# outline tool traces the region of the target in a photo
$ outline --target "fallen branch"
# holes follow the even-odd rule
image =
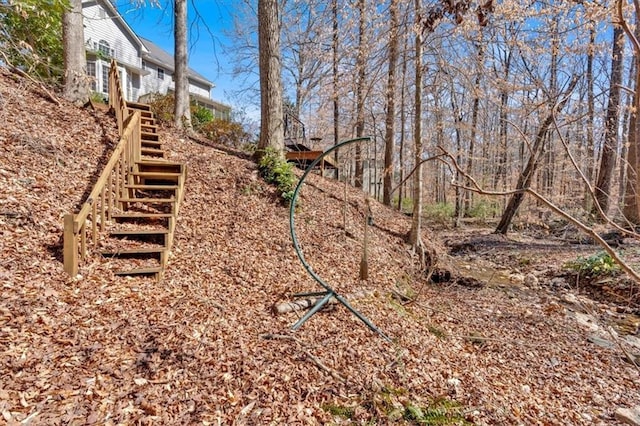
[[[7,57],[4,53],[0,51],[0,54],[2,54],[4,62],[8,65],[8,68],[11,72],[27,79],[39,86],[39,88],[48,96],[46,96],[50,101],[54,103],[58,106],[62,106],[60,102],[50,91],[45,88],[44,84],[36,80],[28,74],[22,70],[12,65],[9,61]]]
[[[273,308],[274,313],[280,314],[308,309],[316,305],[325,295],[308,297],[289,302],[284,302],[274,305]],[[370,290],[368,291],[363,290],[349,295],[344,298],[349,299],[356,299],[363,298],[375,295],[375,291]],[[332,297],[326,304],[329,305],[337,303],[336,299]]]
[[[303,347],[303,343],[298,339],[292,336],[275,334],[267,334],[260,336],[267,340],[287,340],[295,342],[304,353],[308,359],[312,361],[317,367],[326,373],[330,375],[335,379],[344,382],[348,380],[338,373],[338,372],[322,363],[317,357],[312,354],[308,350]]]
[[[619,254],[596,232],[592,228],[563,210],[545,197],[529,187],[522,188],[509,191],[495,191],[485,190],[479,185],[475,179],[465,173],[459,166],[452,155],[439,145],[438,147],[452,163],[455,168],[470,182],[472,186],[462,185],[452,180],[451,185],[459,187],[464,190],[472,191],[479,194],[493,196],[501,196],[518,193],[528,193],[555,213],[574,225],[601,246],[614,260],[636,283],[640,283],[640,274],[633,269],[629,264],[625,262]],[[634,233],[624,230],[622,231],[629,235],[634,235]]]

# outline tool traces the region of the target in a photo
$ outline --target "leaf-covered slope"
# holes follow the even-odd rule
[[[622,361],[616,352],[587,342],[588,332],[566,315],[566,309],[548,294],[496,288],[470,289],[454,285],[432,286],[413,280],[413,258],[401,239],[410,226],[406,218],[373,202],[374,225],[370,233],[369,282],[358,282],[365,202],[360,192],[347,188],[347,238],[343,234],[344,185],[314,176],[303,190],[301,207],[296,217],[298,234],[308,261],[319,274],[344,295],[369,290],[351,303],[394,340],[391,344],[369,330],[341,306],[314,315],[297,333],[289,330],[300,314],[275,315],[271,307],[296,292],[319,290],[301,266],[293,250],[288,231],[288,210],[278,204],[276,194],[257,177],[255,163],[203,141],[184,140],[166,131],[162,136],[174,160],[188,163],[187,193],[179,218],[171,261],[163,282],[113,277],[108,261],[93,257],[81,267],[81,278],[65,277],[59,255],[63,215],[80,203],[92,176],[114,141],[113,120],[101,114],[50,104],[21,80],[17,81],[0,71],[0,284],[0,414],[9,423],[31,418],[31,424],[335,424],[356,423],[409,423],[416,407],[426,408],[437,397],[461,404],[449,416],[480,424],[578,424],[611,423],[615,407],[640,404],[639,372]],[[403,307],[389,295],[397,284],[420,292],[416,303]]]

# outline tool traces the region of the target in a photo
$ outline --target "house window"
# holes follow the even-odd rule
[[[109,76],[109,66],[103,64],[102,67],[102,92],[106,94],[108,94]]]
[[[165,70],[159,67],[157,69],[157,78],[161,80],[164,80],[165,74]]]
[[[108,42],[104,40],[100,40],[98,46],[98,50],[99,54],[105,58],[109,58],[114,56],[114,50],[110,48],[110,46]]]
[[[91,77],[91,89],[94,91],[98,90],[97,89],[96,68],[96,63],[92,61],[88,61],[86,64],[86,69],[87,75]]]

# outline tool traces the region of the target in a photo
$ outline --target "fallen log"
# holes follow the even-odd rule
[[[319,296],[315,296],[300,298],[294,301],[274,304],[273,309],[274,313],[280,314],[307,309],[312,307],[321,300],[325,296],[321,295]],[[376,290],[363,290],[344,296],[348,300],[363,298],[376,295]],[[327,305],[331,305],[337,303],[336,299],[332,297],[327,303]]]

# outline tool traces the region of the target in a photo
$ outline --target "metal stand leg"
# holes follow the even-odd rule
[[[292,326],[292,330],[296,330],[302,326],[305,322],[325,305],[335,293],[329,290],[322,299],[317,302],[315,306],[314,306],[299,320]]]

